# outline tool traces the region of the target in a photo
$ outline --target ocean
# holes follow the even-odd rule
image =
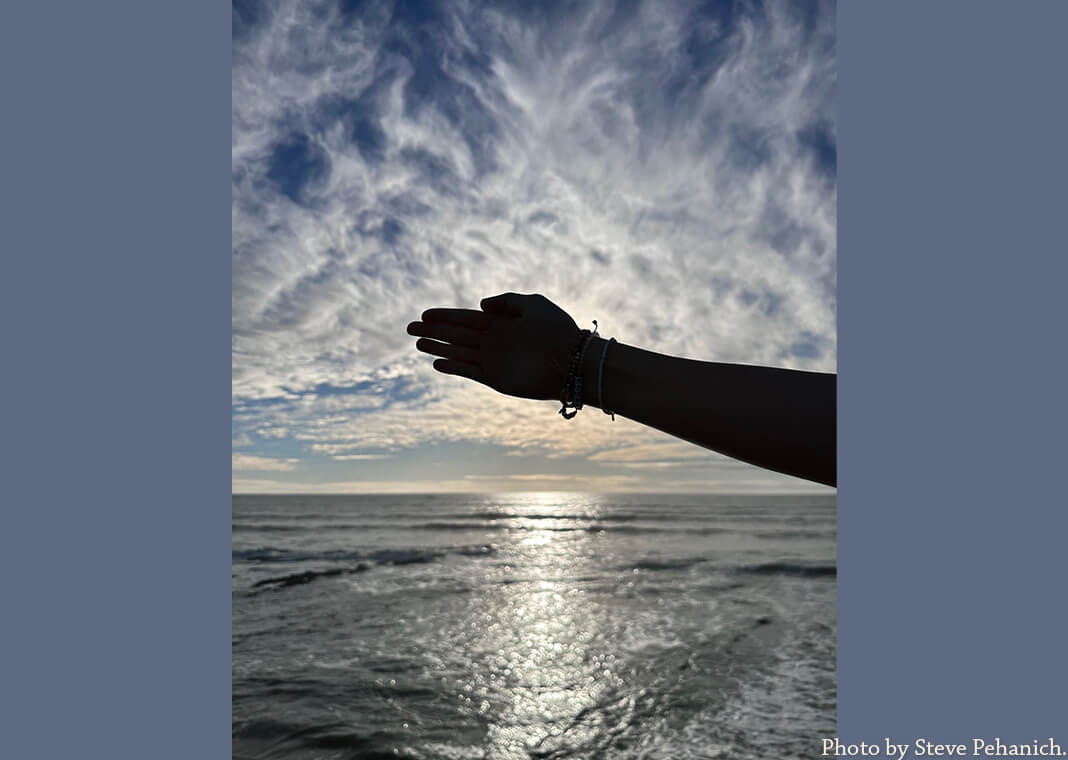
[[[232,739],[234,759],[438,758],[447,759],[607,758],[812,758],[836,728],[836,511],[834,495],[688,495],[544,493],[501,493],[476,495],[232,496]]]

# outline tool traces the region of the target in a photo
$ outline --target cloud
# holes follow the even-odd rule
[[[691,444],[679,441],[648,444],[611,449],[595,453],[588,458],[593,461],[627,463],[633,463],[654,460],[685,459],[704,459],[717,458],[716,454]]]
[[[299,462],[297,458],[281,459],[257,456],[253,455],[234,453],[232,457],[232,471],[263,471],[267,470],[280,471],[292,471]]]
[[[267,428],[262,428],[256,431],[258,436],[265,438],[284,438],[287,436],[288,432],[287,428],[281,427],[271,427]]]
[[[323,455],[350,462],[369,449],[397,450],[437,441],[488,441],[520,456],[577,457],[638,469],[707,452],[679,443],[675,457],[615,460],[610,452],[664,443],[663,435],[618,417],[614,424],[592,409],[565,423],[548,402],[520,401],[433,371],[404,326],[431,305],[476,307],[480,298],[507,290],[545,293],[586,327],[597,318],[602,332],[626,343],[680,356],[831,371],[836,367],[835,6],[817,3],[810,14],[789,3],[711,11],[695,2],[594,3],[569,12],[455,2],[431,6],[369,2],[348,13],[336,3],[284,1],[235,12],[232,70],[232,385],[235,438],[252,434],[284,448],[283,465]]]

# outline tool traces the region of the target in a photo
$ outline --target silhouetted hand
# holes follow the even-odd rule
[[[502,393],[522,398],[545,400],[558,399],[565,380],[569,355],[581,330],[567,313],[540,294],[506,293],[480,301],[481,310],[446,308],[433,308],[423,312],[421,320],[410,323],[407,328],[409,335],[422,336],[416,343],[417,349],[441,358],[433,361],[433,367],[443,373],[463,376],[484,384]]]
[[[616,341],[606,355],[609,343],[598,338],[601,353],[600,364],[590,362],[584,368],[587,388],[597,387],[597,407],[604,409],[601,379],[609,391],[612,411],[628,419],[745,462],[833,486],[836,481],[836,375],[772,367],[693,360],[650,351]],[[439,357],[432,364],[437,371],[469,378],[510,396],[542,400],[558,400],[566,377],[568,359],[582,331],[568,314],[543,296],[507,293],[482,300],[480,310],[448,308],[427,309],[420,320],[408,324],[407,333],[418,336],[417,349]]]

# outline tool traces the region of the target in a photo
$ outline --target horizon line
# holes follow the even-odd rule
[[[681,495],[779,495],[802,496],[826,496],[828,492],[812,490],[792,491],[775,490],[759,491],[754,490],[732,491],[668,491],[616,490],[602,491],[571,489],[532,489],[526,490],[510,489],[506,490],[454,491],[450,490],[438,491],[420,491],[404,492],[400,491],[358,492],[319,492],[315,491],[303,492],[231,492],[231,496],[407,496],[452,495],[506,494],[521,493],[559,493]],[[836,487],[828,487],[836,496]]]

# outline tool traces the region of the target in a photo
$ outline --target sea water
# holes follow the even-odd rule
[[[822,738],[835,734],[835,496],[514,493],[470,495],[234,496],[232,502],[232,730],[234,758],[797,758],[815,756]]]

